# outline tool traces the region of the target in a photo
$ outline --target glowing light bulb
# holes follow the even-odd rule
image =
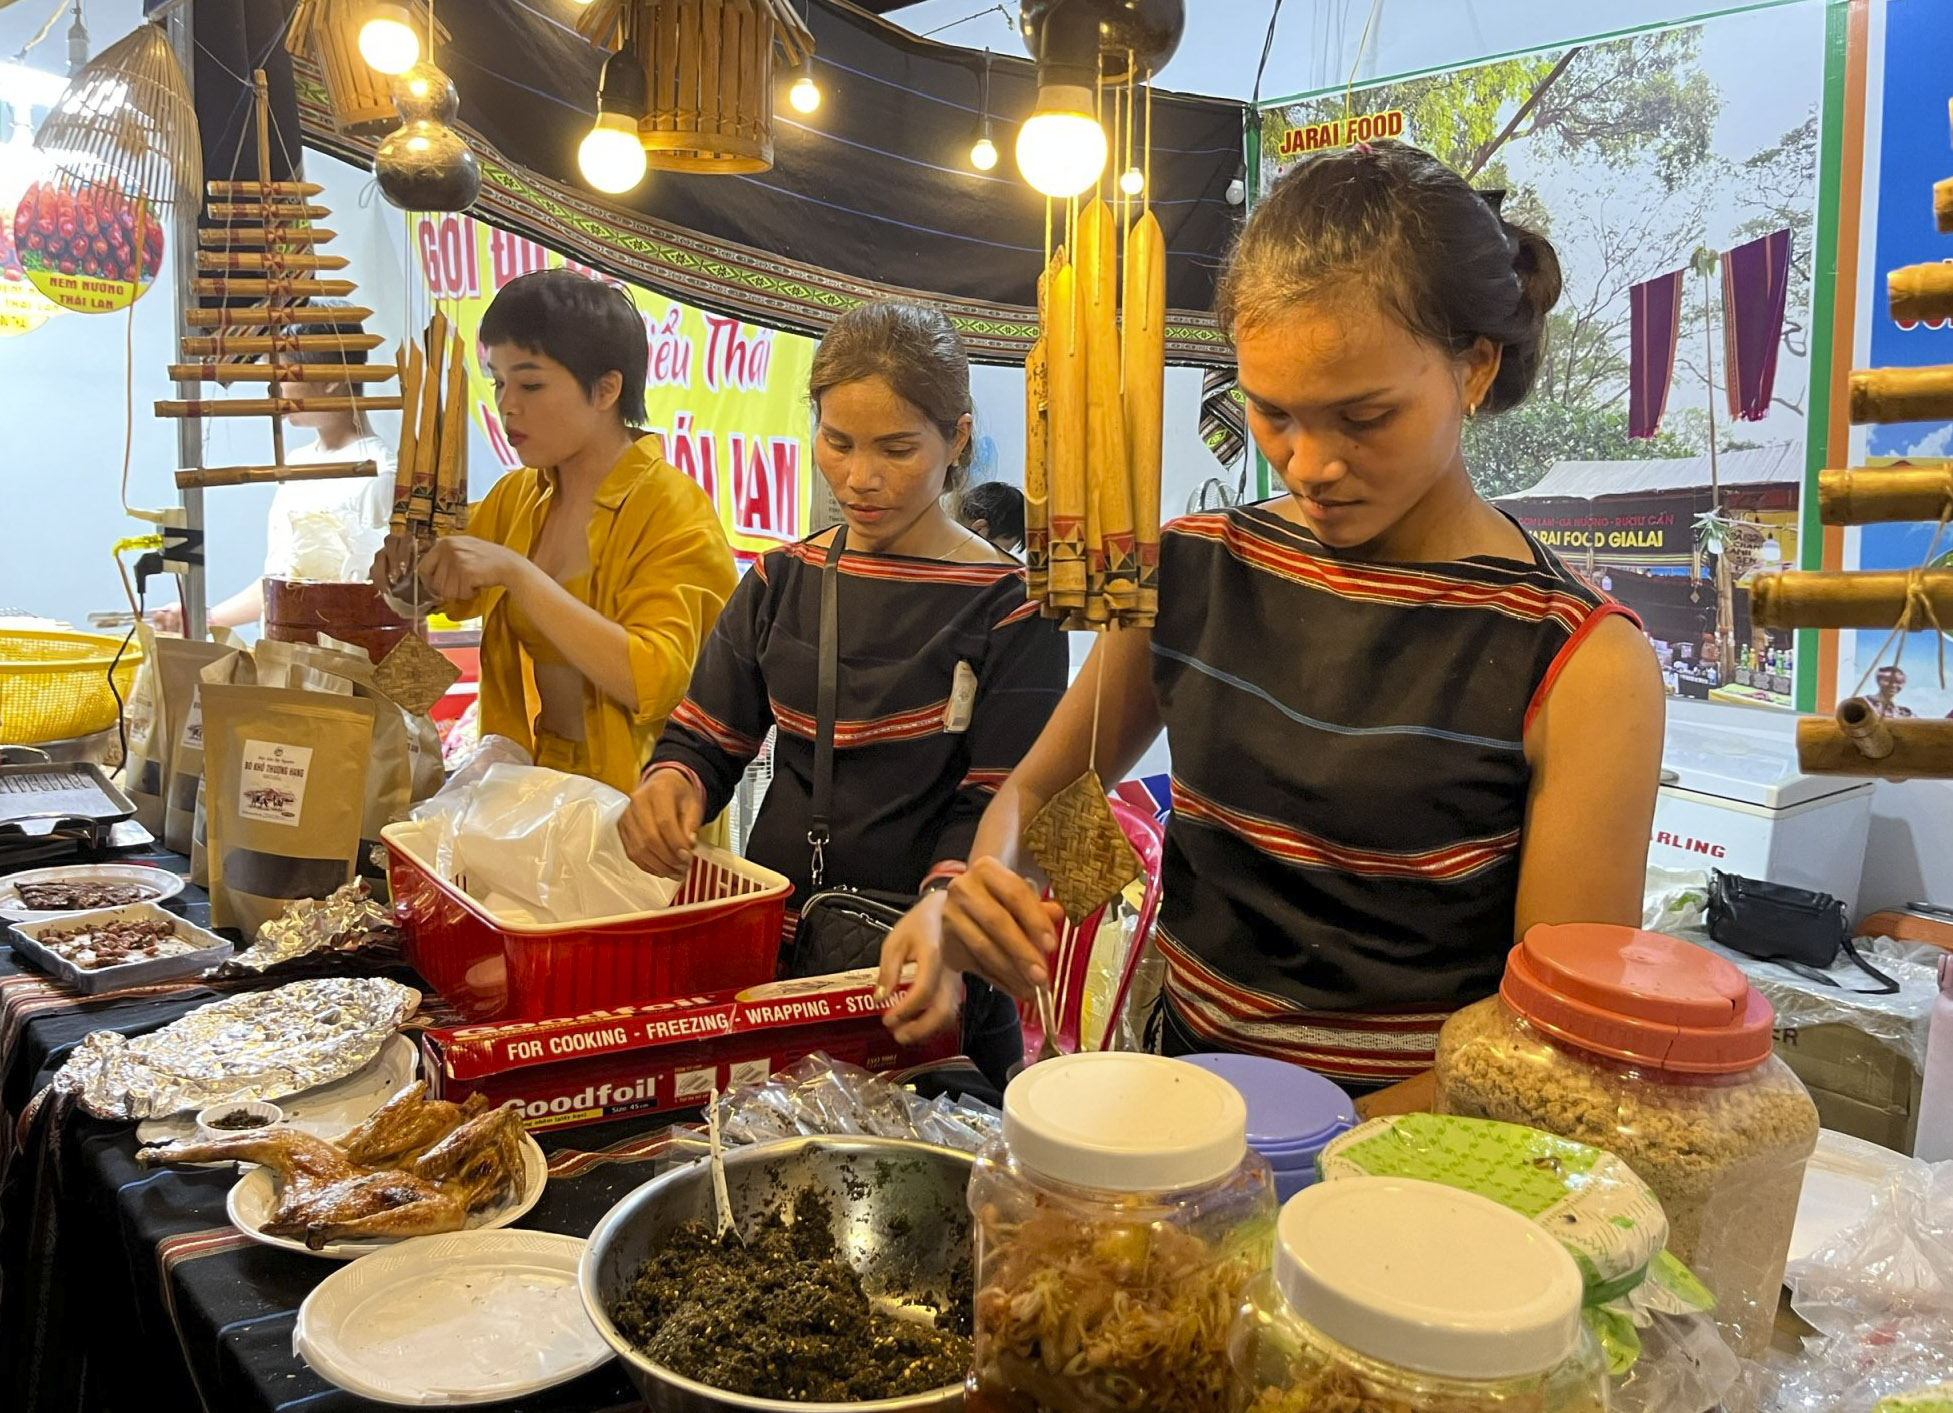
[[[1108,149],[1105,130],[1091,114],[1091,93],[1082,87],[1051,85],[1040,90],[1036,112],[1022,124],[1016,145],[1016,160],[1026,181],[1042,194],[1059,199],[1076,195],[1092,185],[1104,170]]]
[[[1139,196],[1145,188],[1145,175],[1139,167],[1131,166],[1122,174],[1119,180],[1120,190],[1128,196]]]
[[[378,4],[372,8],[358,35],[358,48],[365,61],[378,72],[389,75],[403,74],[419,60],[421,43],[405,8],[397,4]]]
[[[971,149],[970,158],[972,164],[977,170],[987,172],[995,168],[999,159],[999,153],[991,137],[985,136],[978,139]]]
[[[635,188],[645,176],[647,165],[646,156],[639,139],[635,120],[623,114],[603,113],[581,143],[578,152],[579,169],[593,188],[611,194],[620,194]]]
[[[822,92],[810,73],[804,70],[789,89],[789,101],[794,109],[803,114],[811,114],[819,108],[822,100]]]

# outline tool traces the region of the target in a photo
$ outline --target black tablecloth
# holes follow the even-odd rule
[[[236,1174],[232,1170],[153,1171],[137,1167],[134,1125],[104,1123],[46,1101],[34,1103],[72,1046],[97,1028],[139,1034],[166,1024],[218,994],[200,986],[184,985],[90,1001],[68,995],[0,949],[0,1092],[6,1132],[0,1146],[0,1407],[27,1413],[172,1413],[176,1410],[298,1410],[327,1413],[380,1407],[325,1384],[291,1349],[296,1308],[339,1263],[250,1243],[228,1223],[223,1202]],[[672,1146],[664,1121],[639,1119],[541,1137],[551,1162],[551,1180],[524,1227],[583,1236],[621,1195],[697,1150]],[[639,1407],[620,1366],[615,1364],[544,1394],[495,1407],[554,1413]],[[171,906],[201,923],[207,904],[192,890]]]

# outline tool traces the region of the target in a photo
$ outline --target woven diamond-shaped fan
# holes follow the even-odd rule
[[[79,69],[36,133],[33,145],[53,161],[67,185],[109,190],[159,206],[202,203],[203,176],[200,137],[193,104],[183,72],[162,29],[147,22]]]
[[[1053,895],[1075,925],[1119,895],[1144,869],[1107,801],[1105,789],[1095,771],[1090,770],[1052,797],[1030,822],[1024,834],[1025,844],[1049,878]]]

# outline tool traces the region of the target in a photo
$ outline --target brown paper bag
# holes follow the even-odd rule
[[[160,718],[161,708],[155,632],[146,622],[137,622],[136,633],[143,651],[143,660],[122,711],[126,748],[121,787],[137,808],[137,821],[154,836],[162,837],[165,807],[167,757],[163,750],[164,727]]]
[[[202,690],[206,760],[208,848],[213,923],[241,929],[248,940],[297,898],[323,898],[354,878],[374,733],[375,705],[359,698],[312,691],[205,683]]]
[[[138,820],[170,848],[181,846],[168,844],[168,815],[174,756],[184,732],[192,723],[191,707],[202,668],[232,651],[222,643],[158,636],[150,650],[155,668],[155,712],[139,771],[132,770],[129,778],[139,787],[131,794],[138,806]],[[133,762],[138,752],[132,732],[130,751]],[[154,794],[154,805],[145,804],[145,797]],[[146,815],[154,813],[154,824]]]
[[[180,751],[171,766],[179,773],[172,775],[172,797],[180,790],[189,790],[192,798],[192,822],[188,852],[191,861],[190,880],[196,886],[208,889],[210,881],[208,858],[207,785],[204,768],[205,756],[201,726],[201,688],[205,683],[251,685],[255,683],[255,664],[248,648],[240,644],[233,651],[202,669],[194,709],[198,713],[200,727],[194,751]],[[194,772],[194,786],[179,784],[185,773]]]

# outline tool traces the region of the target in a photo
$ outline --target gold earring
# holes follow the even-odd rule
[[[1475,420],[1478,413],[1478,403],[1474,403],[1466,407],[1465,414],[1467,420]]]

